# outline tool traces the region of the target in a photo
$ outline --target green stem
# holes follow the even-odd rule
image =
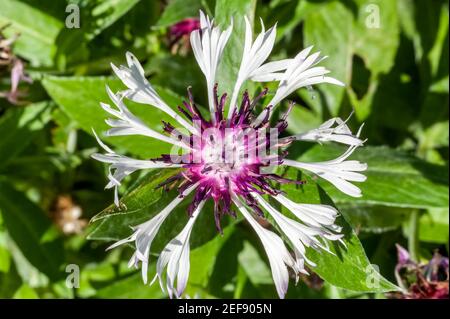
[[[419,210],[416,209],[412,211],[410,218],[410,223],[408,233],[408,250],[410,254],[410,256],[413,261],[418,262],[419,260],[419,239],[418,241],[419,233]]]

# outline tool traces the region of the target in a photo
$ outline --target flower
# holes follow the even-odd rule
[[[189,38],[192,31],[200,29],[200,20],[197,18],[187,18],[173,25],[169,29],[169,45],[173,53],[179,52],[183,55],[187,54],[189,47]]]
[[[398,244],[396,244],[398,261],[395,270],[395,275],[398,285],[402,287],[402,291],[389,294],[388,296],[392,298],[403,299],[448,299],[449,295],[449,259],[435,252],[431,260],[426,264],[421,264],[412,260],[408,251]]]
[[[132,53],[127,53],[128,66],[111,67],[127,87],[125,91],[114,93],[107,87],[108,93],[115,107],[102,103],[102,108],[114,117],[106,121],[112,128],[105,134],[109,136],[138,134],[154,138],[173,145],[173,151],[151,160],[134,159],[117,154],[96,137],[105,154],[93,154],[94,159],[110,164],[109,182],[106,188],[115,188],[115,204],[120,205],[117,190],[124,178],[137,170],[149,168],[180,168],[179,172],[160,185],[164,188],[178,184],[179,195],[160,212],[146,222],[133,226],[133,234],[113,244],[110,249],[126,243],[134,242],[136,249],[128,265],[137,267],[140,263],[143,280],[146,284],[151,245],[164,221],[178,205],[188,197],[193,197],[188,209],[189,220],[185,227],[164,249],[158,257],[156,275],[152,282],[158,280],[163,290],[167,290],[170,297],[180,298],[187,284],[189,272],[189,241],[194,224],[206,201],[210,199],[214,202],[214,214],[217,231],[222,232],[220,220],[225,215],[236,216],[238,212],[245,218],[261,240],[268,257],[278,295],[283,299],[289,286],[289,267],[298,280],[299,274],[308,274],[305,264],[314,267],[315,263],[306,257],[306,248],[329,251],[328,241],[342,241],[341,228],[334,223],[339,213],[333,206],[298,203],[286,197],[272,182],[303,184],[265,171],[273,166],[285,165],[307,170],[325,179],[350,196],[361,196],[361,190],[351,182],[362,182],[366,178],[360,173],[368,167],[364,164],[347,158],[365,141],[359,139],[360,131],[354,136],[345,122],[338,118],[327,121],[317,129],[301,134],[279,139],[279,135],[286,129],[289,110],[271,128],[270,121],[274,108],[289,94],[302,87],[323,83],[343,85],[339,80],[325,76],[329,71],[317,64],[324,59],[317,53],[310,54],[311,47],[300,52],[295,58],[272,62],[266,61],[274,45],[276,26],[266,31],[264,26],[254,42],[250,23],[246,17],[245,50],[229,104],[226,94],[219,96],[215,76],[223,51],[232,31],[232,25],[223,31],[214,25],[214,21],[200,12],[200,30],[193,31],[190,38],[195,57],[206,79],[210,117],[205,117],[196,105],[189,88],[187,99],[177,113],[164,102],[145,77],[142,67]],[[318,163],[304,163],[286,159],[285,148],[296,141],[304,140],[318,142],[333,141],[348,145],[348,150],[336,159]],[[182,127],[178,129],[163,121],[165,134],[154,131],[132,114],[125,105],[126,99],[156,107],[174,119]],[[241,87],[248,79],[259,82],[280,81],[272,99],[258,116],[254,115],[255,107],[268,91],[264,90],[252,99],[246,91],[241,94]],[[279,235],[260,224],[255,216],[264,217],[265,213],[271,215],[275,223],[288,240],[293,250],[292,254]],[[296,219],[285,216],[269,202],[269,196],[293,213]]]
[[[310,141],[319,142],[326,142],[331,141],[351,146],[362,146],[364,142],[359,138],[363,125],[359,129],[356,135],[353,135],[350,129],[346,124],[350,117],[345,121],[339,118],[333,118],[328,120],[322,124],[317,128],[304,133],[297,134],[293,136],[284,138],[286,140]],[[332,126],[336,124],[336,126]]]
[[[10,70],[11,88],[9,92],[0,92],[0,97],[4,97],[12,104],[18,105],[27,103],[18,99],[23,96],[25,92],[19,91],[19,86],[20,80],[30,84],[34,81],[25,73],[25,66],[23,61],[13,54],[11,45],[12,46],[19,36],[18,34],[8,39],[4,38],[2,31],[8,26],[2,26],[0,29],[0,72],[4,68]]]

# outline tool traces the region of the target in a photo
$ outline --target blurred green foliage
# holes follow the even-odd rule
[[[302,202],[328,201],[338,207],[343,216],[339,222],[345,229],[348,250],[332,255],[309,255],[320,264],[315,271],[325,282],[315,275],[303,278],[298,285],[291,284],[287,298],[384,298],[383,292],[394,289],[395,242],[407,246],[417,260],[429,259],[435,249],[448,255],[448,146],[449,112],[448,95],[449,12],[447,1],[405,0],[352,0],[332,1],[310,0],[72,0],[43,1],[23,0],[2,0],[0,15],[1,40],[21,34],[12,46],[13,57],[26,62],[26,69],[34,84],[20,83],[19,90],[24,93],[18,106],[0,98],[0,298],[164,298],[158,285],[146,286],[141,282],[140,272],[126,268],[132,250],[127,247],[105,252],[106,242],[129,235],[129,227],[155,214],[173,195],[153,190],[156,182],[170,172],[142,174],[126,180],[124,201],[134,214],[113,214],[112,193],[103,189],[106,182],[105,167],[88,157],[98,148],[90,130],[105,131],[105,114],[98,102],[107,101],[105,83],[116,89],[122,85],[111,74],[110,63],[123,64],[125,51],[132,51],[144,65],[146,73],[166,102],[175,108],[184,99],[189,84],[199,105],[206,104],[205,83],[191,52],[175,51],[169,40],[169,27],[187,17],[196,17],[200,8],[215,16],[217,23],[227,24],[233,16],[235,28],[218,75],[220,90],[227,91],[232,87],[242,54],[243,14],[256,21],[260,16],[267,26],[278,22],[278,35],[272,58],[286,58],[295,55],[301,48],[311,45],[329,57],[324,63],[347,87],[317,86],[312,90],[300,90],[289,98],[297,102],[289,120],[290,130],[297,132],[308,130],[333,116],[347,117],[353,109],[356,115],[349,122],[353,128],[365,121],[364,136],[368,138],[367,146],[356,152],[354,157],[369,164],[368,181],[361,185],[364,196],[356,200],[340,194],[326,183],[309,183],[302,189],[285,189]],[[187,292],[191,297],[266,298],[276,297],[266,256],[256,237],[244,222],[229,220],[223,237],[216,235],[211,215],[204,214],[194,229],[191,256],[191,272]],[[167,145],[140,136],[105,138],[120,153],[149,158],[167,152]],[[330,159],[343,150],[337,147],[304,145],[290,150],[290,156],[309,160]],[[156,251],[180,229],[187,218],[181,206],[163,227],[155,243]],[[132,103],[129,108],[153,128],[161,129],[162,112]],[[371,290],[366,283],[366,272],[371,263],[379,268],[380,287]],[[77,289],[66,286],[69,264],[79,265],[81,283]],[[10,66],[0,66],[0,92],[10,91]],[[79,9],[80,28],[65,27],[74,4]],[[100,211],[89,226],[85,224]]]

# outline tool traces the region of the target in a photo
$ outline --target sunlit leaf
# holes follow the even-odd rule
[[[363,196],[359,198],[352,198],[342,193],[326,181],[319,179],[318,181],[338,206],[342,203],[348,203],[366,205],[381,205],[399,207],[426,208],[433,207],[448,207],[448,167],[430,164],[404,152],[393,150],[386,147],[373,147],[367,146],[356,150],[351,158],[368,164],[368,170],[364,173],[368,179],[362,183],[355,183],[362,191]],[[318,145],[313,147],[298,159],[307,162],[329,160],[334,159],[346,150],[342,147],[329,145],[325,146]]]
[[[60,277],[63,274],[60,268],[64,258],[64,253],[61,238],[56,238],[52,240],[45,241],[45,237],[52,228],[52,224],[43,211],[23,194],[15,189],[5,181],[0,180],[0,211],[2,215],[5,226],[9,234],[19,248],[26,259],[35,267],[52,279]]]
[[[35,136],[37,132],[41,131],[50,120],[51,104],[50,102],[42,102],[40,103],[33,104],[23,108],[13,108],[8,110],[0,119],[0,136],[3,136],[0,140],[0,166],[4,166],[12,159],[19,154],[22,150],[26,148]]]
[[[53,56],[55,52],[55,41],[58,34],[63,27],[63,23],[47,13],[43,12],[24,2],[15,0],[3,0],[1,5],[0,18],[0,26],[10,23],[11,25],[5,31],[7,35],[12,36],[15,34],[21,34],[15,45],[15,52],[29,60],[34,66],[51,66],[53,63]]]

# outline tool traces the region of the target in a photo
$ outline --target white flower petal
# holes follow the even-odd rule
[[[162,289],[164,289],[163,278],[164,269],[166,269],[166,288],[171,299],[175,294],[175,297],[180,298],[186,286],[189,274],[190,266],[189,254],[190,250],[189,239],[195,222],[206,201],[201,201],[188,222],[180,233],[166,245],[159,257],[157,263],[157,273],[152,283],[158,278]]]
[[[260,195],[255,193],[253,195],[258,201],[261,205],[274,219],[276,223],[280,228],[282,232],[286,235],[292,244],[294,248],[294,252],[296,259],[296,272],[307,273],[304,267],[304,261],[306,260],[310,265],[315,266],[315,264],[308,259],[305,254],[305,246],[309,247],[319,241],[304,231],[305,226],[285,216],[276,210],[263,199]]]
[[[273,98],[268,104],[274,106],[270,111],[269,116],[273,113],[273,108],[278,105],[280,101],[296,90],[305,87],[321,83],[327,83],[344,86],[343,83],[333,78],[325,76],[329,71],[323,67],[316,67],[314,66],[323,60],[320,56],[320,52],[317,52],[310,55],[309,54],[312,48],[312,46],[303,50],[293,59],[289,63],[284,73],[280,76],[272,74],[267,79],[273,78],[280,79],[280,82],[277,90]],[[263,111],[252,124],[257,127],[262,122],[265,117],[265,113]],[[265,80],[266,78],[258,75],[256,79],[260,76],[259,79]]]
[[[301,204],[295,203],[281,195],[272,196],[277,200],[294,214],[302,223],[297,222],[283,215],[263,200],[261,196],[257,195],[255,196],[264,208],[272,215],[279,226],[293,244],[296,249],[295,251],[298,261],[306,260],[312,266],[316,265],[306,258],[303,246],[297,243],[300,242],[307,247],[311,247],[317,250],[321,249],[333,254],[328,247],[328,243],[322,239],[335,240],[341,241],[343,235],[335,233],[341,231],[340,227],[334,224],[337,212],[333,207],[325,205]],[[322,218],[326,210],[328,214],[331,210],[331,222]],[[316,215],[322,215],[320,218]]]
[[[344,193],[350,196],[357,197],[362,196],[361,191],[358,187],[350,183],[349,181],[358,182],[362,182],[366,180],[366,176],[355,172],[365,171],[368,165],[355,160],[345,161],[353,152],[356,148],[356,146],[350,146],[344,154],[333,160],[321,162],[310,163],[306,163],[285,159],[281,165],[285,165],[307,170],[316,174],[323,179],[327,180]]]
[[[257,75],[252,76],[251,79],[252,80],[256,82],[268,82],[279,81],[282,79],[283,75],[282,73],[278,73],[274,72],[272,73],[268,73]]]
[[[253,72],[250,74],[252,80],[257,81],[256,77],[260,77],[269,74],[276,74],[280,76],[279,80],[276,81],[278,81],[282,79],[282,77],[283,73],[276,73],[283,70],[286,70],[288,66],[292,63],[293,59],[284,59],[282,60],[274,61],[266,63],[265,64],[261,66]]]
[[[240,66],[237,79],[232,94],[228,116],[230,119],[236,107],[237,98],[242,84],[252,76],[261,66],[269,56],[274,46],[276,35],[276,25],[266,31],[261,20],[262,29],[261,33],[256,38],[254,42],[252,43],[253,34],[251,25],[247,17],[244,17],[246,26],[244,50],[243,51],[243,55]],[[258,76],[261,78],[268,77],[260,69]],[[269,66],[267,73],[272,73]],[[271,65],[274,70],[279,70],[274,68],[274,64]]]
[[[107,189],[115,187],[115,204],[119,206],[118,191],[118,187],[120,186],[122,179],[131,174],[137,170],[157,168],[174,168],[181,167],[181,164],[173,164],[160,161],[144,160],[135,159],[117,154],[103,143],[94,131],[93,132],[95,137],[100,146],[108,153],[105,154],[95,153],[91,155],[91,157],[101,162],[110,164],[109,168],[110,172],[108,176],[109,182],[106,187]]]
[[[109,113],[118,119],[109,119],[106,121],[112,128],[106,132],[106,136],[140,135],[151,137],[173,145],[176,145],[185,149],[190,149],[190,147],[182,142],[171,137],[164,135],[149,128],[138,118],[131,113],[123,102],[122,98],[115,94],[106,86],[107,93],[118,109],[113,109],[109,104],[101,103],[102,108]]]
[[[280,237],[274,233],[262,227],[251,215],[243,205],[237,198],[232,199],[243,215],[253,228],[261,240],[267,254],[271,268],[273,278],[279,297],[283,299],[288,289],[289,275],[287,266],[291,267],[296,273],[298,272],[296,263],[290,254]]]
[[[198,184],[196,184],[185,190],[183,194],[178,196],[171,202],[159,213],[149,220],[134,227],[134,233],[127,238],[118,241],[106,249],[109,250],[125,243],[135,241],[136,250],[131,259],[130,260],[129,267],[133,266],[137,267],[138,263],[142,262],[142,274],[143,282],[147,284],[147,274],[148,270],[149,256],[151,245],[161,226],[170,213],[183,201],[185,197],[191,193],[196,188]]]
[[[205,15],[203,11],[200,10],[200,25],[202,29],[207,28],[211,28],[212,26],[212,22],[209,17],[210,16]]]
[[[281,194],[277,195],[273,197],[289,210],[300,220],[305,223],[313,226],[320,227],[324,225],[329,226],[333,225],[336,218],[338,214],[337,210],[333,207],[328,205],[316,204],[304,204],[296,203],[290,200]]]
[[[212,119],[214,119],[215,106],[214,105],[214,91],[213,93],[217,68],[227,42],[231,34],[233,26],[232,24],[224,31],[222,32],[219,27],[214,27],[213,22],[200,10],[201,30],[192,31],[190,37],[191,46],[198,64],[206,79],[208,91],[208,101]]]
[[[167,114],[176,120],[180,124],[194,134],[196,129],[164,102],[145,77],[144,71],[140,63],[132,53],[128,52],[127,51],[126,56],[128,67],[122,66],[119,68],[112,64],[110,65],[115,73],[128,88],[129,89],[120,93],[134,102],[148,104],[154,106]]]
[[[179,270],[177,276],[177,295],[179,299],[186,288],[189,275],[190,263],[190,258],[189,253],[190,255],[189,243],[187,243],[185,248],[182,253],[179,261],[180,265]]]

